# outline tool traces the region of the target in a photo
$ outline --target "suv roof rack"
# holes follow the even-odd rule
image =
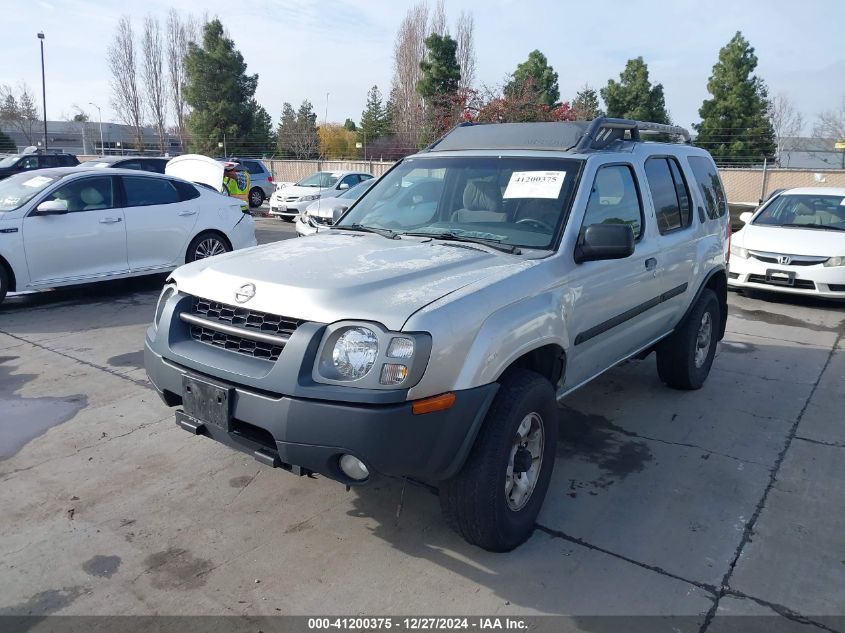
[[[689,132],[682,127],[634,120],[600,117],[591,121],[506,123],[461,123],[429,146],[425,151],[434,151],[528,149],[583,152],[601,150],[618,140],[642,141],[642,135],[663,135],[680,137],[686,144],[690,142]]]

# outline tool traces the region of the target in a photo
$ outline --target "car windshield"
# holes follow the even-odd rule
[[[845,230],[845,196],[818,193],[820,194],[789,194],[778,196],[759,213],[752,223],[755,225],[798,228],[835,230]]]
[[[356,200],[362,196],[372,185],[375,181],[375,179],[368,179],[368,180],[361,182],[347,190],[337,196],[337,198],[342,199]]]
[[[17,174],[0,181],[0,213],[12,211],[21,207],[61,177],[53,173],[41,171],[36,173],[28,172]]]
[[[19,155],[10,155],[0,160],[0,168],[4,168],[13,166],[20,157]]]
[[[333,186],[341,176],[342,174],[330,172],[318,172],[296,183],[296,186],[315,187],[323,188]]]
[[[352,226],[389,230],[399,234],[429,235],[434,238],[469,240],[509,246],[542,249],[551,248],[558,230],[566,218],[582,162],[571,159],[508,157],[423,157],[405,160],[376,183],[370,192],[345,215],[337,227]]]

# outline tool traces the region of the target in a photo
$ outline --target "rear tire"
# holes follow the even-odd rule
[[[702,386],[710,372],[718,340],[718,329],[720,321],[720,309],[718,299],[712,290],[706,288],[702,292],[695,305],[684,321],[673,334],[657,345],[657,366],[659,378],[671,388],[686,390],[696,390]]]
[[[249,207],[254,208],[260,207],[263,203],[265,199],[264,192],[259,187],[255,187],[250,190],[248,198],[249,200]]]
[[[10,282],[9,277],[4,265],[0,262],[0,303],[2,303],[6,296],[9,289]]]
[[[222,234],[211,231],[206,231],[196,236],[189,245],[186,255],[186,263],[190,263],[202,259],[230,252],[232,248],[228,241]]]
[[[548,487],[554,464],[558,431],[558,411],[552,385],[540,375],[526,370],[515,370],[505,376],[462,470],[452,479],[440,483],[439,492],[441,506],[446,522],[469,542],[490,551],[503,552],[512,550],[531,536]]]

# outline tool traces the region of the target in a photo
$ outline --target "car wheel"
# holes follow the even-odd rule
[[[295,221],[296,217],[297,216],[289,217],[285,216],[281,216],[284,221],[290,223]]]
[[[7,294],[9,287],[9,276],[4,266],[0,263],[0,303],[3,302]]]
[[[264,193],[259,187],[255,187],[249,191],[249,206],[253,208],[260,207],[263,203],[265,199]]]
[[[441,507],[447,522],[469,542],[490,551],[510,551],[530,537],[547,490],[554,464],[558,431],[558,411],[552,385],[540,375],[526,370],[515,370],[505,376],[463,468],[454,478],[440,483],[439,492]]]
[[[676,331],[657,346],[657,368],[660,379],[670,387],[677,389],[692,390],[699,389],[704,383],[711,368],[718,340],[718,329],[720,321],[720,307],[715,293],[709,289],[704,289],[692,310]]]
[[[222,254],[231,251],[232,249],[227,240],[221,234],[214,232],[204,232],[195,237],[189,245],[186,257],[186,264],[195,261]]]

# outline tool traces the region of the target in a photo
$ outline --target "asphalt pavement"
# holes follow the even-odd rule
[[[731,294],[728,331],[703,390],[691,392],[670,391],[658,381],[653,357],[621,365],[571,396],[563,403],[557,465],[535,536],[510,554],[490,554],[464,543],[442,520],[436,496],[422,488],[408,487],[399,512],[402,483],[385,479],[352,491],[324,478],[302,478],[263,466],[249,457],[179,429],[146,380],[141,346],[162,282],[162,276],[11,297],[0,313],[0,614],[568,614],[574,628],[597,631],[589,615],[681,615],[688,630],[736,630],[737,615],[768,616],[764,630],[842,630],[845,616],[845,337],[845,306],[800,299]],[[259,217],[257,234],[262,243],[294,236],[293,224]]]

